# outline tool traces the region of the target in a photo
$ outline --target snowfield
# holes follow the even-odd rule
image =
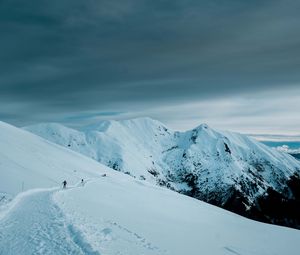
[[[12,201],[0,207],[0,254],[7,255],[52,254],[58,255],[63,254],[140,255],[181,254],[194,255],[205,254],[214,255],[218,254],[263,255],[299,254],[300,246],[300,231],[261,223],[247,219],[219,208],[155,185],[112,170],[91,159],[54,144],[30,133],[0,122],[0,192],[15,197]],[[64,190],[59,187],[65,178],[68,182],[68,188]],[[82,177],[87,181],[83,185],[79,182]]]
[[[300,229],[300,210],[298,205],[300,200],[299,190],[300,184],[300,162],[290,155],[267,146],[245,135],[237,133],[215,130],[204,124],[184,132],[172,131],[158,121],[148,118],[139,118],[130,120],[112,121],[103,121],[77,130],[53,123],[47,123],[30,126],[25,129],[46,139],[89,157],[109,167],[135,177],[179,192],[256,220]]]
[[[82,178],[86,179],[96,177],[101,175],[101,171],[109,169],[90,159],[72,151],[67,150],[62,147],[47,141],[37,136],[7,124],[0,122],[0,171],[1,175],[0,182],[0,193],[4,192],[10,194],[15,195],[20,192],[30,189],[60,186],[64,178],[71,183],[79,182]]]
[[[185,132],[181,132],[170,130],[164,124],[150,118],[140,118],[128,120],[114,121],[102,121],[96,124],[82,127],[79,131],[56,123],[43,123],[26,127],[24,129],[55,143],[94,159],[116,170],[125,172],[137,178],[146,179],[151,182],[167,182],[177,190],[181,190],[182,184],[186,182],[180,179],[191,173],[199,178],[199,188],[214,191],[215,187],[222,188],[227,185],[234,185],[241,189],[240,179],[249,182],[258,177],[251,174],[260,170],[259,176],[263,181],[257,184],[259,189],[248,196],[249,200],[263,193],[269,187],[276,189],[282,188],[282,179],[287,178],[296,171],[300,171],[300,165],[298,161],[286,153],[282,153],[263,144],[247,136],[238,133],[215,130],[204,124]],[[192,188],[186,186],[186,190]],[[273,174],[276,169],[277,175]]]
[[[213,255],[217,254],[266,255],[298,254],[300,245],[300,231],[255,222],[189,197],[181,195],[167,189],[156,187],[144,181],[133,181],[130,177],[122,176],[117,178],[109,177],[90,182],[84,188],[55,193],[55,199],[74,226],[82,231],[83,235],[93,248],[103,254],[162,254],[179,255],[186,254],[193,255],[206,254]]]
[[[68,225],[67,221],[61,211],[52,200],[52,195],[58,189],[54,189],[50,190],[33,190],[22,195],[22,199],[18,199],[18,203],[13,207],[0,222],[0,239],[1,243],[0,250],[0,254],[99,254],[91,249],[89,245],[81,241],[79,232],[73,229],[72,225]]]

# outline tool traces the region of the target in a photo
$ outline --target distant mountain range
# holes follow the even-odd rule
[[[296,228],[300,228],[300,162],[288,154],[269,147],[245,135],[215,130],[204,124],[185,132],[172,131],[160,122],[147,118],[119,121],[105,121],[76,130],[54,123],[45,123],[23,128],[48,140],[85,155],[114,169],[140,179],[146,180],[179,192],[224,208],[252,219]]]
[[[262,140],[261,142],[271,147],[273,147],[280,151],[285,152],[291,155],[297,159],[300,159],[300,143],[298,140],[294,141],[283,141],[285,140],[278,141],[274,141]],[[299,139],[298,137],[295,138]]]

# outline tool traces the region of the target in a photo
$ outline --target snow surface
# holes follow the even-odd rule
[[[244,255],[281,254],[298,254],[300,245],[300,231],[256,222],[250,220],[186,196],[178,194],[165,188],[156,187],[144,181],[133,181],[131,178],[124,176],[117,178],[109,177],[89,182],[85,187],[55,194],[55,199],[74,226],[82,231],[83,235],[93,248],[103,254],[167,254],[178,255],[187,254],[191,255],[208,254],[239,254]]]
[[[121,171],[137,178],[169,187],[181,192],[189,192],[193,187],[189,183],[190,177],[194,178],[194,186],[203,194],[212,194],[217,192],[224,194],[224,198],[218,194],[221,200],[220,204],[226,202],[227,196],[227,191],[233,187],[247,196],[247,206],[251,206],[256,198],[266,193],[269,187],[281,193],[286,187],[286,181],[296,172],[300,173],[300,162],[288,154],[269,147],[245,135],[229,132],[215,130],[204,124],[185,132],[172,131],[159,122],[148,118],[140,118],[131,120],[113,121],[105,121],[76,130],[54,123],[47,123],[26,127],[25,129],[58,144],[92,158],[116,170]],[[225,151],[227,146],[229,150]]]
[[[92,249],[88,243],[85,243],[81,237],[80,232],[67,222],[67,221],[59,207],[52,201],[52,195],[57,189],[48,190],[33,190],[22,195],[22,200],[18,196],[18,201],[6,216],[0,222],[0,254],[66,254],[100,254]]]
[[[0,206],[0,254],[10,255],[21,254],[93,254],[136,255],[185,254],[194,255],[205,254],[278,255],[284,254],[295,255],[299,253],[300,245],[300,231],[261,223],[253,221],[172,191],[109,169],[103,165],[81,155],[46,141],[37,136],[0,122],[0,157],[1,171],[0,188],[3,194],[18,194],[10,203]],[[62,179],[68,179],[68,189],[63,190],[59,186]],[[25,192],[20,193],[20,182],[25,182]],[[82,178],[87,179],[83,186],[78,181]],[[44,189],[31,189],[39,187]],[[107,176],[103,177],[104,172]]]
[[[91,178],[98,177],[109,169],[90,159],[72,151],[66,149],[30,133],[17,128],[0,121],[0,172],[1,176],[0,181],[0,193],[7,193],[13,195],[26,190],[36,188],[41,188],[57,186],[61,185],[62,181],[66,179],[72,184],[79,182],[82,178],[86,179]]]
[[[65,190],[54,189],[42,190],[33,190],[22,193],[16,198],[17,202],[2,217],[0,221],[0,254],[54,254],[83,254],[128,255],[137,254],[152,255],[169,254],[176,255],[187,254],[191,255],[206,254],[215,255],[219,254],[264,255],[298,254],[300,246],[300,231],[251,221],[218,208],[179,194],[163,188],[156,187],[144,181],[134,181],[129,176],[115,175],[96,179],[86,183],[83,187],[78,186]]]

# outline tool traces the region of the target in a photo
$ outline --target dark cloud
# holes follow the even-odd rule
[[[131,111],[135,106],[141,109],[156,105],[226,96],[234,93],[238,95],[252,90],[273,90],[283,86],[290,87],[299,85],[300,77],[300,23],[299,12],[300,2],[296,0],[257,0],[253,1],[231,0],[205,0],[201,1],[189,0],[69,0],[33,0],[29,1],[13,0],[1,0],[0,5],[0,114],[1,118],[19,125],[34,121],[60,119],[56,116],[65,116],[87,111],[118,112]]]

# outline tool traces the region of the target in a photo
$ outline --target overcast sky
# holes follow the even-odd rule
[[[205,122],[214,127],[247,133],[300,134],[300,14],[300,1],[296,0],[151,0],[29,0],[0,0],[0,119],[18,126],[41,122],[55,121],[75,126],[101,119],[118,119],[148,116],[158,119],[174,129],[188,129]]]

